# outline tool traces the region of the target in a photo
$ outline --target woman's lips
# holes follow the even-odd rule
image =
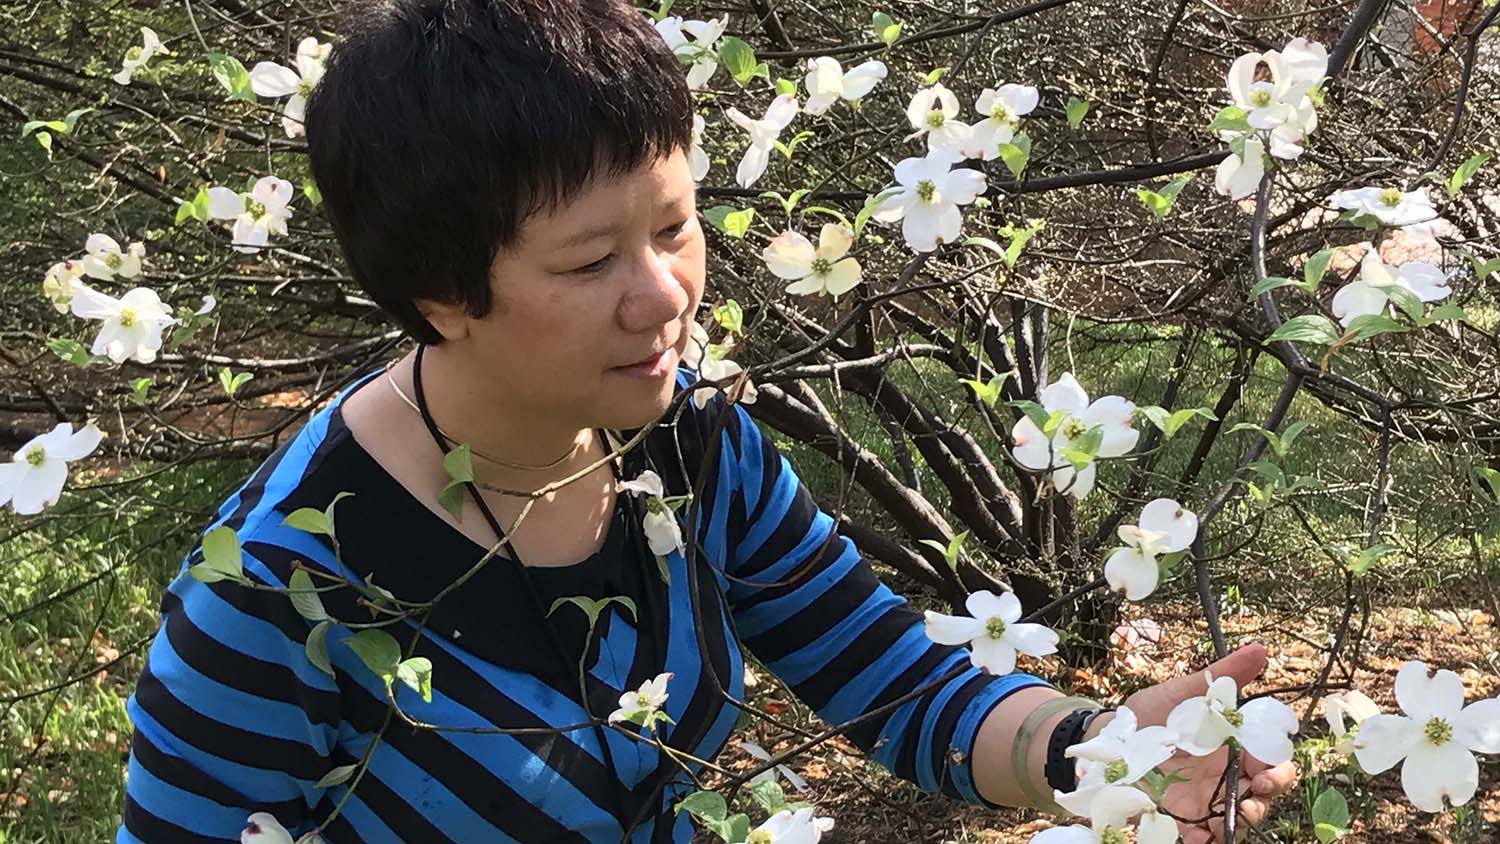
[[[671,373],[676,361],[676,352],[674,348],[669,347],[656,355],[637,363],[624,366],[614,367],[612,371],[631,377],[646,379],[655,379],[660,378]]]

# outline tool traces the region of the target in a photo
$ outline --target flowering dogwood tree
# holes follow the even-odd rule
[[[1340,758],[1352,757],[1370,777],[1392,770],[1416,810],[1464,813],[1480,787],[1478,757],[1500,753],[1500,701],[1468,698],[1457,674],[1412,660],[1363,691],[1398,702],[1384,711],[1354,688],[1371,582],[1402,537],[1419,536],[1422,506],[1461,514],[1443,540],[1465,546],[1481,578],[1494,571],[1491,519],[1500,506],[1497,321],[1500,207],[1492,165],[1496,83],[1480,49],[1500,7],[1478,5],[1429,52],[1371,37],[1393,12],[1380,0],[1249,17],[1182,4],[1171,14],[1119,10],[1114,21],[1067,0],[979,11],[954,2],[890,8],[848,2],[834,15],[751,2],[729,12],[673,2],[642,10],[680,62],[697,102],[690,159],[713,249],[712,286],[686,362],[700,377],[678,403],[726,393],[811,462],[855,483],[858,498],[839,523],[869,557],[942,606],[925,616],[933,641],[970,646],[974,665],[993,673],[1100,656],[1126,602],[1189,600],[1205,623],[1205,652],[1227,653],[1224,595],[1260,542],[1306,531],[1306,548],[1332,560],[1334,616],[1318,669],[1266,694],[1215,677],[1160,724],[1141,725],[1126,707],[1096,740],[1073,747],[1080,787],[1055,799],[1087,821],[1044,830],[1035,842],[1123,842],[1132,823],[1143,842],[1176,841],[1180,825],[1165,799],[1175,760],[1228,753],[1218,817],[1232,836],[1242,756],[1277,764],[1300,751],[1299,707],[1326,700]],[[301,390],[283,425],[328,396],[328,377],[387,358],[397,338],[343,273],[304,160],[301,121],[334,39],[312,15],[282,22],[235,2],[191,0],[185,11],[109,27],[111,64],[74,71],[45,49],[0,51],[0,75],[36,88],[34,98],[0,103],[21,131],[17,149],[68,200],[11,251],[33,279],[5,292],[26,307],[2,353],[26,389],[5,387],[6,411],[55,419],[8,436],[0,497],[17,523],[115,494],[90,468],[108,429],[115,460],[157,460],[178,451],[264,456],[275,441],[255,436],[206,441],[163,418],[181,400],[231,407]],[[682,807],[729,844],[818,841],[834,820],[781,794],[776,776],[796,755],[762,751],[753,766],[689,797]],[[403,604],[373,584],[335,580],[390,613],[359,628],[369,669],[428,698],[445,681],[383,629],[425,617],[432,604]],[[644,532],[655,555],[697,553],[683,535],[698,505],[649,471],[617,487],[643,500]],[[307,575],[286,584],[254,584],[240,566],[236,537],[209,534],[195,577],[283,591],[315,630],[357,623],[331,617]],[[600,725],[658,745],[671,674],[626,691]],[[1422,446],[1446,474],[1428,487],[1399,489],[1400,457]],[[1315,439],[1341,456],[1322,478],[1294,470],[1293,445]],[[1347,528],[1336,542],[1316,532],[1306,500],[1331,501]],[[242,841],[291,841],[274,815],[253,814]],[[334,503],[287,519],[296,528],[334,535]],[[307,341],[299,354],[265,354],[269,308],[282,335]],[[1327,808],[1306,818],[1311,833],[1328,842],[1348,825]],[[592,631],[604,603],[577,597],[552,611],[583,611]],[[856,725],[847,722],[794,745],[807,752]],[[312,342],[336,324],[347,334],[338,345]],[[428,730],[401,711],[392,692],[393,721]],[[1275,586],[1305,597],[1307,585],[1289,577]],[[444,465],[457,485],[467,474],[462,459]]]

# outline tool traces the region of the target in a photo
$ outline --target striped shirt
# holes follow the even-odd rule
[[[689,842],[692,822],[670,810],[693,786],[655,747],[606,728],[499,735],[493,730],[574,726],[615,709],[620,694],[663,671],[672,672],[659,733],[668,744],[709,760],[724,746],[741,712],[729,699],[744,699],[742,645],[830,724],[888,707],[847,731],[847,738],[889,769],[923,788],[978,802],[968,761],[979,723],[1006,694],[1043,681],[1028,675],[988,676],[968,666],[968,653],[928,641],[919,615],[882,584],[753,421],[737,406],[720,428],[720,398],[651,433],[626,461],[626,478],[651,465],[664,477],[669,495],[688,492],[702,470],[693,571],[681,553],[640,565],[642,539],[622,493],[602,551],[573,566],[520,570],[501,556],[435,606],[421,630],[411,620],[385,629],[433,663],[431,702],[396,682],[396,700],[412,719],[444,729],[416,729],[395,719],[371,748],[388,712],[384,685],[344,642],[351,631],[334,626],[327,639],[333,677],[309,661],[305,645],[311,626],[282,594],[227,582],[202,583],[184,572],[202,559],[201,546],[190,551],[161,601],[161,623],[126,711],[134,724],[120,844],[237,841],[250,812],[267,811],[298,836],[341,808],[322,834],[330,844],[526,842]],[[342,401],[381,373],[363,374],[260,466],[220,507],[212,526],[228,525],[240,536],[245,574],[259,583],[286,586],[295,561],[380,587],[407,601],[425,601],[477,563],[486,551],[417,500],[360,447],[341,417]],[[590,637],[583,613],[563,605],[543,624],[538,608],[570,595],[632,597],[635,611],[610,603]],[[353,492],[335,507],[338,554],[329,538],[284,526],[284,516],[302,507],[325,508],[339,492]],[[327,610],[342,623],[369,622],[373,615],[343,589],[322,594]],[[369,756],[369,766],[356,785],[316,786],[329,771]],[[928,685],[933,686],[894,708],[886,705]]]

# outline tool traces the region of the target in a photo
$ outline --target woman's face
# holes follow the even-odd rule
[[[570,201],[526,220],[517,243],[497,256],[490,271],[494,306],[487,316],[475,320],[456,308],[442,312],[434,324],[488,383],[482,390],[535,421],[551,421],[577,429],[588,427],[629,428],[649,423],[665,409],[675,391],[674,374],[704,289],[706,243],[696,215],[694,182],[684,153],[679,152],[619,176],[601,176]]]

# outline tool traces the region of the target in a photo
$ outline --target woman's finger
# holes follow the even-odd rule
[[[1259,796],[1272,797],[1285,793],[1295,785],[1299,772],[1297,766],[1291,762],[1287,762],[1254,774],[1251,783],[1251,793]]]

